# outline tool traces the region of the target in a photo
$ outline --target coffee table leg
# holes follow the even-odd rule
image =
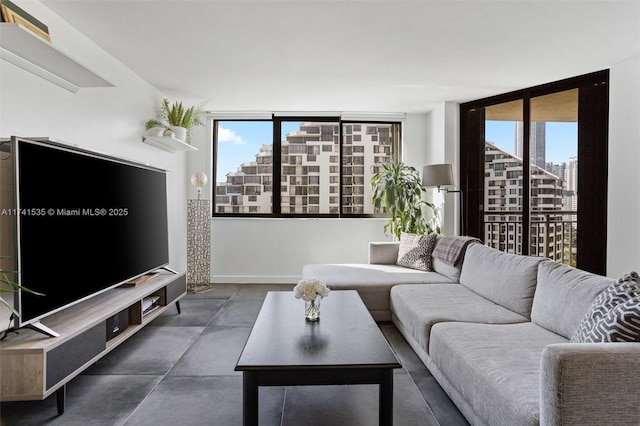
[[[391,426],[393,423],[393,369],[386,369],[381,372],[381,380],[379,388],[379,426]]]
[[[259,393],[255,372],[245,371],[243,374],[243,426],[258,426],[258,391]]]

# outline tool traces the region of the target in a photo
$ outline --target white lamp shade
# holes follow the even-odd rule
[[[454,185],[452,166],[451,164],[435,164],[433,165],[428,165],[423,167],[422,184],[425,187],[437,187]]]

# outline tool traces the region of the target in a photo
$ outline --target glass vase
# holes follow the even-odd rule
[[[322,298],[320,295],[316,295],[314,298],[308,301],[305,301],[305,318],[307,321],[314,322],[319,320],[320,316],[320,305]]]

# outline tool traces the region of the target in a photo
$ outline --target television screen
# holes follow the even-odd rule
[[[21,315],[20,325],[28,324],[62,308],[168,264],[168,236],[166,172],[134,163],[55,144],[16,139],[14,148],[16,180],[16,213],[19,283],[26,288],[46,294],[40,297],[23,291],[19,293],[18,308]]]

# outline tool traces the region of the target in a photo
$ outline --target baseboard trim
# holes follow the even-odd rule
[[[295,284],[300,280],[300,276],[230,276],[212,275],[212,283],[215,284],[219,283],[220,284]]]

